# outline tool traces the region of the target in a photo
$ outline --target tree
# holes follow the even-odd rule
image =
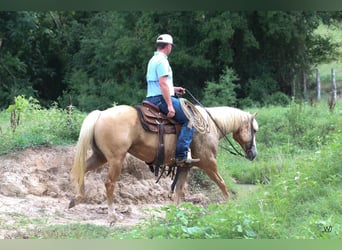
[[[142,57],[146,53],[144,44],[146,41],[141,36],[139,30],[134,30],[136,21],[141,14],[134,12],[99,12],[94,15],[84,27],[84,33],[80,42],[80,48],[74,55],[71,65],[71,67],[66,76],[66,81],[69,85],[68,90],[64,95],[64,102],[71,96],[77,106],[87,110],[98,108],[102,109],[112,105],[115,102],[121,104],[136,104],[143,100],[145,93],[143,90],[145,66]]]
[[[30,83],[30,80],[28,74],[30,69],[24,59],[25,54],[30,50],[32,37],[35,30],[35,21],[34,16],[24,12],[0,12],[0,36],[1,40],[0,55],[0,108],[8,107],[6,106],[13,101],[14,97],[21,94],[28,95],[35,95],[35,91]]]
[[[18,12],[0,12],[0,35],[2,39],[2,45],[0,49],[0,94],[1,100],[0,107],[7,107],[12,101],[15,96],[21,95],[37,97],[41,103],[46,104],[57,99],[62,93],[66,86],[63,80],[68,63],[74,52],[68,46],[67,32],[69,23],[74,22],[74,12],[36,12],[20,11]]]
[[[235,82],[239,80],[234,71],[230,68],[226,68],[221,75],[218,83],[214,82],[206,82],[206,86],[204,90],[204,99],[203,101],[206,106],[236,106],[237,102],[235,90],[239,87]]]
[[[253,12],[244,12],[247,22],[248,28],[240,35],[235,37],[234,47],[236,47],[233,66],[241,80],[241,92],[238,97],[244,97],[249,95],[249,89],[248,85],[249,79],[255,79],[259,77],[267,75],[276,81],[277,85],[277,89],[289,95],[291,94],[291,84],[294,77],[294,72],[300,72],[309,70],[311,66],[330,54],[332,48],[325,39],[315,36],[313,32],[317,27],[323,15],[326,18],[327,13],[322,13],[299,11],[292,11],[288,12],[282,11],[257,11]],[[248,37],[254,37],[251,41],[253,46],[248,46],[249,42],[244,39],[246,30],[248,33]]]
[[[235,72],[238,79],[234,84],[240,85],[234,91],[237,99],[249,99],[254,101],[261,96],[252,93],[263,80],[262,88],[270,95],[278,91],[290,95],[292,82],[296,74],[311,70],[312,66],[329,57],[335,48],[330,41],[313,33],[320,21],[327,23],[332,19],[340,20],[341,12],[286,11],[171,11],[102,11],[96,12],[62,11],[36,12],[21,11],[17,12],[0,12],[0,107],[7,107],[12,101],[14,96],[22,95],[35,97],[45,106],[57,99],[62,106],[69,105],[70,98],[73,104],[87,111],[97,108],[106,108],[114,102],[121,104],[138,104],[145,98],[146,88],[145,76],[147,63],[155,48],[155,38],[162,33],[171,33],[177,46],[169,57],[174,74],[174,82],[192,91],[199,99],[205,95],[208,99],[209,90],[205,93],[208,82],[221,84],[221,76],[227,67]]]

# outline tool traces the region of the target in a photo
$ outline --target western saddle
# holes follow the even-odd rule
[[[159,134],[159,144],[156,157],[154,162],[148,163],[151,171],[154,172],[155,176],[158,176],[159,172],[159,168],[164,165],[165,157],[165,153],[164,134],[174,134],[178,135],[180,128],[180,124],[162,113],[161,112],[158,106],[148,101],[143,101],[142,105],[138,105],[133,107],[137,110],[141,124],[145,131]],[[162,174],[161,174],[157,181],[158,182]]]

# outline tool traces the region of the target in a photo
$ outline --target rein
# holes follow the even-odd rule
[[[204,109],[214,123],[216,127],[220,132],[224,138],[229,144],[233,149],[232,151],[230,148],[225,147],[221,145],[219,145],[219,146],[227,151],[232,154],[237,156],[241,156],[241,157],[245,158],[247,157],[238,150],[236,148],[231,141],[223,131],[221,127],[219,127],[217,123],[210,113],[208,111],[194,96],[188,89],[186,89],[186,93],[188,93],[195,102]]]

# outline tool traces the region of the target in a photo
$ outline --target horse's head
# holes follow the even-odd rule
[[[242,123],[240,128],[235,132],[233,133],[233,137],[240,145],[246,154],[246,157],[251,161],[256,157],[257,153],[255,135],[258,130],[258,124],[255,118],[258,114],[256,113],[252,115],[251,114],[250,119],[249,119]]]

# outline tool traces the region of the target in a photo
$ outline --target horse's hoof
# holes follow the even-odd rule
[[[118,214],[114,215],[116,216],[110,215],[108,216],[109,226],[111,227],[115,225],[115,223],[123,221],[124,217],[122,215]]]
[[[99,207],[96,211],[96,213],[101,214],[106,214],[109,212],[107,210],[109,209],[106,207]]]
[[[171,200],[174,200],[174,192],[172,191],[171,190],[168,194],[168,198]]]
[[[114,218],[108,218],[109,223],[109,227],[113,227],[118,221],[118,218],[116,217]]]
[[[111,222],[110,220],[109,227],[113,227],[116,222],[116,220],[112,220]]]
[[[69,207],[69,209],[75,206],[76,204],[76,200],[75,199],[71,199],[69,205],[68,209]]]

